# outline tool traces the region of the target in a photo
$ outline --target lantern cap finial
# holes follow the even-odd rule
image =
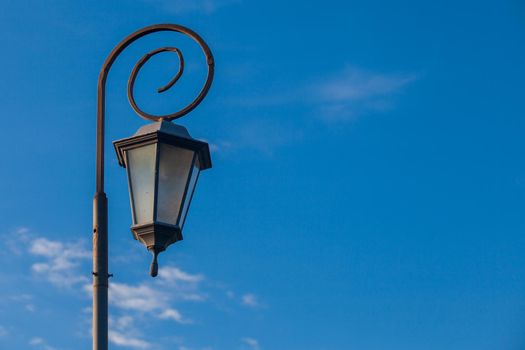
[[[143,126],[138,129],[134,136],[139,136],[157,132],[159,132],[179,137],[187,138],[192,139],[189,133],[185,127],[171,122],[163,120],[163,121],[151,123]]]

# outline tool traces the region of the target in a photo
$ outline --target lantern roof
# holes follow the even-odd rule
[[[131,137],[119,140],[113,142],[117,155],[119,164],[125,168],[124,150],[156,142],[167,143],[178,147],[190,149],[198,153],[201,166],[201,171],[212,167],[208,143],[192,138],[186,128],[168,121],[162,121],[153,123],[140,127],[136,133]]]

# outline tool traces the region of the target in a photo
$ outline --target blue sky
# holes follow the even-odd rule
[[[134,30],[155,23],[178,23],[196,30],[208,43],[216,58],[216,78],[207,99],[193,113],[179,121],[197,138],[210,141],[214,168],[201,174],[185,228],[185,239],[160,255],[160,276],[154,280],[147,275],[151,255],[130,236],[131,222],[125,172],[117,163],[110,141],[107,146],[107,191],[110,209],[110,337],[112,349],[243,350],[457,350],[522,349],[525,344],[525,83],[525,5],[520,1],[305,1],[175,0],[147,1],[2,1],[0,5],[0,88],[2,125],[0,187],[1,249],[0,256],[0,349],[63,350],[90,349],[91,210],[94,191],[96,86],[99,68],[114,45]],[[169,81],[178,64],[169,53],[157,56],[145,66],[137,80],[137,101],[149,112],[168,113],[185,104],[201,86],[205,66],[198,48],[177,34],[157,34],[135,43],[117,60],[108,80],[107,141],[127,137],[146,122],[135,115],[126,100],[126,80],[135,62],[147,51],[167,44],[182,48],[187,62],[187,72],[174,89],[159,96],[154,90]]]

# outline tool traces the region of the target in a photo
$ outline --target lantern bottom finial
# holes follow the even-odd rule
[[[152,261],[150,267],[150,274],[152,277],[156,277],[158,274],[158,254],[161,252],[157,249],[154,248],[150,250],[152,252],[153,256]]]

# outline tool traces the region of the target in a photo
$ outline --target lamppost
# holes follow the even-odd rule
[[[108,280],[110,276],[108,272],[108,214],[107,197],[104,190],[105,87],[108,73],[118,55],[128,46],[136,40],[144,36],[155,32],[168,31],[184,34],[199,44],[205,55],[208,70],[205,84],[195,99],[187,106],[175,113],[164,115],[155,115],[146,113],[139,108],[133,96],[134,83],[139,70],[152,56],[164,52],[175,52],[179,59],[179,70],[172,80],[166,85],[158,89],[159,93],[167,90],[175,84],[184,71],[184,61],[181,51],[174,47],[164,47],[151,51],[141,58],[134,67],[128,82],[128,98],[132,107],[138,115],[155,123],[141,127],[132,137],[113,142],[120,165],[127,169],[133,222],[131,229],[134,237],[146,246],[153,255],[153,259],[150,269],[151,276],[156,277],[158,269],[157,255],[170,245],[182,239],[182,230],[199,172],[212,167],[208,144],[192,138],[184,127],[171,123],[172,120],[179,118],[193,110],[205,97],[212,83],[214,72],[214,62],[212,54],[208,46],[200,36],[188,28],[174,24],[158,24],[143,28],[129,35],[114,48],[106,59],[100,72],[98,82],[96,164],[96,190],[93,207],[93,350],[108,350]]]

